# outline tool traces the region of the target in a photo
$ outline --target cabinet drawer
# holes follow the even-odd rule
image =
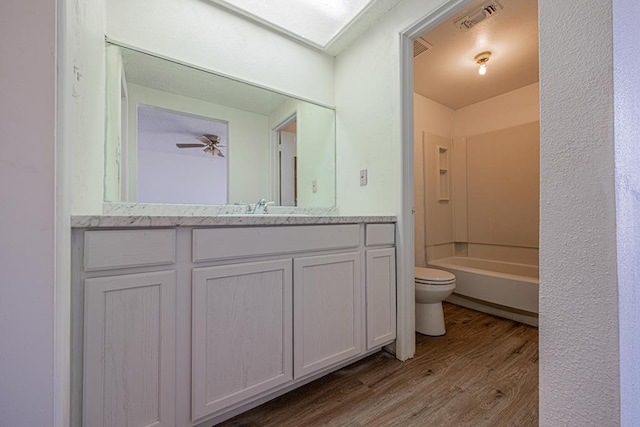
[[[385,245],[393,245],[395,242],[395,224],[366,224],[366,232],[365,242],[366,246]]]
[[[347,224],[345,225],[310,226],[229,228],[205,229],[193,229],[193,261],[196,262],[252,256],[279,254],[308,251],[351,248],[359,246],[359,224]]]
[[[120,230],[88,231],[84,232],[84,270],[89,271],[115,269],[119,268],[148,266],[170,264],[175,263],[176,239],[176,231],[172,229],[163,229],[159,230]]]

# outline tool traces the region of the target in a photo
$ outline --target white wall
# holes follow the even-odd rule
[[[64,407],[54,400],[55,375],[60,373],[54,332],[56,289],[56,177],[55,170],[56,130],[55,113],[56,65],[55,58],[56,2],[52,0],[23,1],[19,0],[3,0],[0,4],[0,50],[3,58],[0,62],[0,194],[1,205],[0,216],[0,426],[51,426]]]
[[[105,135],[104,142],[105,146],[104,183],[104,192],[103,197],[105,201],[127,201],[126,190],[121,181],[126,181],[127,170],[122,170],[127,157],[123,157],[123,150],[122,141],[126,139],[127,130],[126,125],[126,120],[122,120],[128,113],[127,99],[126,80],[120,47],[115,45],[108,45],[105,50],[106,59],[105,84]]]
[[[637,335],[640,330],[640,293],[638,289],[640,282],[640,169],[638,165],[640,158],[640,70],[640,39],[637,32],[637,22],[640,15],[640,4],[634,0],[617,0],[613,2],[614,26],[614,107],[615,115],[614,130],[615,134],[617,254],[618,290],[620,343],[621,419],[623,426],[634,426],[640,418],[640,342]]]
[[[61,107],[64,111],[62,119],[67,122],[65,141],[71,145],[69,164],[71,191],[71,209],[74,214],[97,214],[102,212],[104,171],[105,95],[105,46],[104,41],[105,19],[105,0],[59,0],[62,5],[60,32],[61,60],[59,64],[62,76],[68,85],[67,90],[60,94],[61,100]]]
[[[614,122],[612,42],[612,1],[586,0],[580,3],[539,0],[541,113],[541,217],[540,252],[540,425],[591,426],[619,425],[620,411],[618,328],[618,295],[616,251],[616,228],[614,170]],[[581,32],[566,25],[574,20],[579,13]]]
[[[335,116],[334,111],[313,104],[298,102],[297,122],[298,206],[305,207],[328,207],[335,206]],[[312,182],[316,180],[317,190],[314,194],[312,190]]]
[[[454,136],[461,137],[480,134],[517,126],[540,120],[540,109],[539,96],[540,86],[538,82],[477,103],[456,110],[454,120]]]
[[[149,150],[138,150],[138,177],[143,175],[144,179],[138,178],[138,202],[145,203],[192,204],[227,204],[227,191],[226,168],[222,159],[211,156],[204,157],[185,154],[178,154]]]
[[[107,35],[114,40],[223,74],[258,84],[306,99],[329,105],[334,103],[333,57],[310,48],[249,21],[210,2],[199,0],[155,0],[151,6],[149,2],[124,0],[107,0]]]

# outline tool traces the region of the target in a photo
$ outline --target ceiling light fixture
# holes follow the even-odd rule
[[[478,73],[481,75],[485,75],[487,70],[486,65],[489,60],[491,55],[491,51],[485,51],[478,54],[474,57],[475,62],[479,65]]]

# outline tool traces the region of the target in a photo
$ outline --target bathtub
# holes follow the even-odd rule
[[[539,279],[537,266],[475,258],[454,257],[431,261],[427,266],[452,272],[456,277],[456,286],[451,302],[456,303],[455,296],[457,295],[488,303],[499,306],[494,308],[500,311],[512,309],[524,312],[523,316],[537,319]],[[502,315],[505,313],[493,313],[492,314]],[[514,316],[503,316],[512,318]],[[531,323],[529,320],[524,323]]]

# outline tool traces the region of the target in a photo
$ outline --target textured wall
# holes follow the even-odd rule
[[[640,419],[640,343],[638,339],[640,328],[640,169],[640,55],[640,40],[638,36],[637,23],[640,16],[640,4],[635,0],[615,0],[614,5],[614,106],[615,110],[617,233],[619,298],[621,397],[621,419],[624,426],[636,426]]]
[[[71,187],[71,209],[74,214],[96,214],[102,212],[104,175],[105,95],[105,77],[106,73],[104,36],[105,22],[105,0],[59,0],[61,17],[58,31],[59,43],[58,60],[59,72],[66,88],[58,93],[60,117],[65,141],[70,147],[69,151],[70,157],[60,161],[67,162]]]
[[[540,308],[540,426],[616,426],[619,421],[619,374],[617,309],[618,297],[616,265],[612,60],[612,10],[610,1],[561,2],[553,0],[540,0],[541,162]],[[577,18],[580,26],[567,26]]]
[[[0,426],[53,426],[55,405],[56,413],[59,408],[54,401],[54,374],[58,373],[54,358],[55,244],[55,148],[56,67],[55,56],[56,2],[52,0],[39,0],[28,2],[17,0],[3,0],[0,4],[0,49],[3,59],[0,64],[0,187],[2,206],[0,210]]]
[[[415,23],[420,17],[427,16],[444,2],[436,0],[404,0],[391,10],[374,26],[336,57],[335,88],[337,115],[337,204],[342,214],[399,214],[401,201],[401,171],[402,155],[400,120],[400,33]],[[368,169],[368,186],[359,186],[359,169]]]

